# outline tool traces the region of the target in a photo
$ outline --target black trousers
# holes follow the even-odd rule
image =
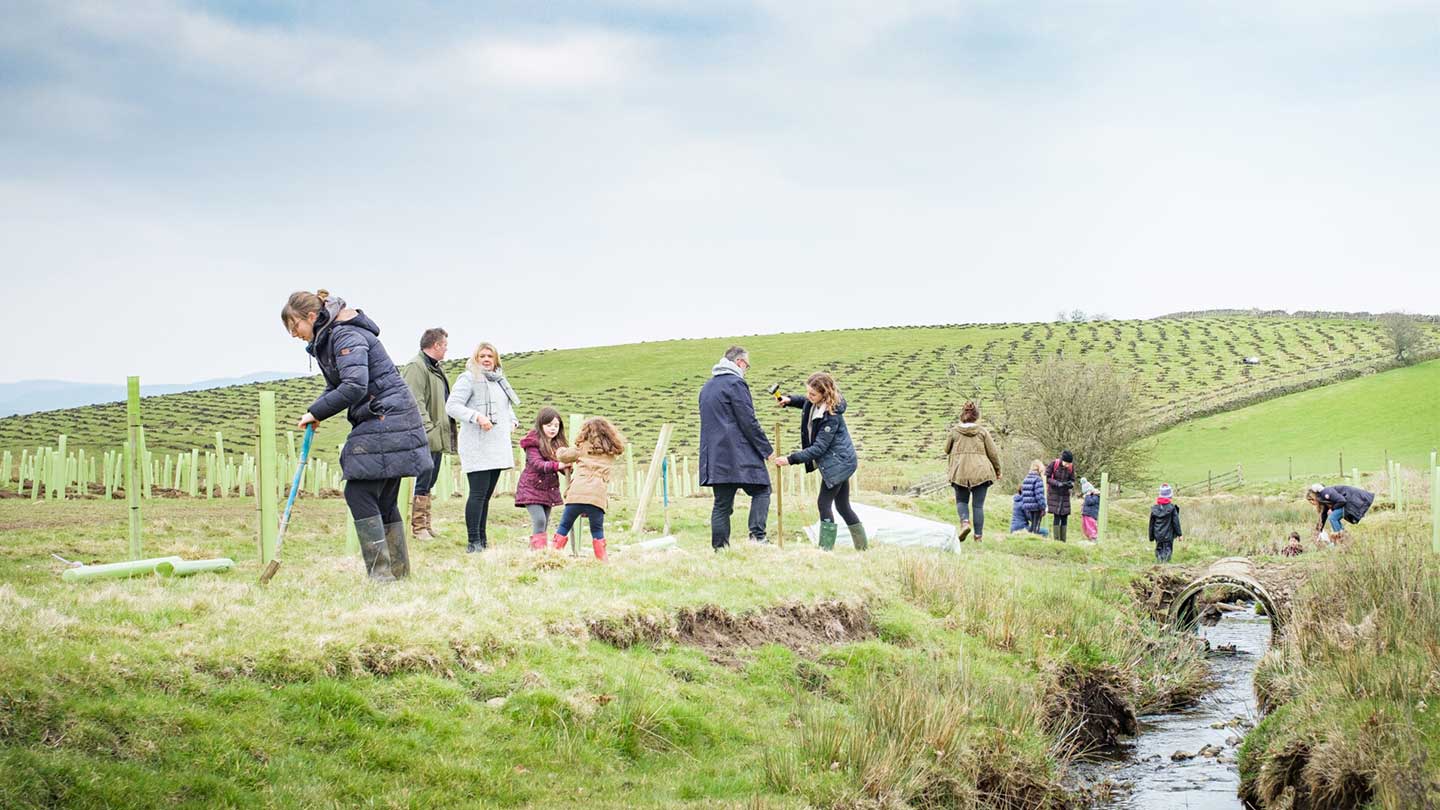
[[[382,516],[384,524],[399,523],[402,518],[397,503],[401,478],[370,480],[350,480],[345,483],[344,496],[353,519],[358,520],[378,515]]]
[[[742,490],[751,497],[748,522],[749,536],[761,540],[766,538],[766,528],[770,498],[770,486],[766,484],[713,484],[712,488],[714,497],[711,522],[712,534],[712,547],[718,549],[729,545],[730,527],[730,519],[737,490]]]
[[[465,506],[465,517],[468,539],[470,543],[482,546],[487,545],[487,533],[488,507],[498,483],[501,470],[470,471],[467,475],[469,486],[469,493]]]
[[[429,473],[417,476],[414,492],[414,496],[428,496],[437,480],[442,460],[442,453],[434,452],[432,456],[432,467]]]
[[[853,510],[850,503],[850,478],[833,487],[827,487],[822,484],[817,501],[817,507],[822,521],[834,522],[834,512],[838,511],[843,519],[847,526],[860,523],[860,519]]]

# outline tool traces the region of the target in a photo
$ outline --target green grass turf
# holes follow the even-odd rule
[[[1208,471],[1222,472],[1241,464],[1247,479],[1281,481],[1289,479],[1292,462],[1295,480],[1305,483],[1338,479],[1343,451],[1345,475],[1354,467],[1366,473],[1386,470],[1386,453],[1410,469],[1415,477],[1406,484],[1420,498],[1428,482],[1421,480],[1432,450],[1440,446],[1440,361],[1429,362],[1338,383],[1182,424],[1157,436],[1156,475],[1181,484],[1205,479]]]

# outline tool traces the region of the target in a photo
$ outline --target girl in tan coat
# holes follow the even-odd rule
[[[989,431],[979,424],[980,415],[978,405],[972,401],[966,401],[962,408],[960,424],[951,430],[943,447],[948,459],[948,475],[956,497],[956,506],[961,525],[959,539],[962,543],[971,534],[971,506],[974,514],[973,530],[977,542],[982,540],[984,525],[984,502],[989,486],[1001,476],[998,452]]]
[[[576,520],[582,515],[588,518],[592,540],[592,547],[596,558],[601,561],[606,560],[606,543],[604,535],[604,518],[608,503],[608,490],[614,461],[625,451],[625,440],[616,428],[604,417],[593,417],[583,423],[573,447],[556,448],[557,461],[563,464],[574,464],[565,498],[565,505],[552,546],[559,551],[568,543],[568,536]]]

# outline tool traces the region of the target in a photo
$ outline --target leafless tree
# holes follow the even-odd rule
[[[1397,362],[1407,364],[1413,362],[1418,350],[1425,340],[1425,334],[1413,318],[1403,313],[1389,313],[1379,318],[1385,331],[1385,338],[1391,349]]]
[[[1016,393],[1010,397],[1008,412],[1017,434],[1033,440],[1046,457],[1053,457],[1065,448],[1073,452],[1079,473],[1093,477],[1106,470],[1114,481],[1136,481],[1144,477],[1154,448],[1142,439],[1145,426],[1141,416],[1140,393],[1134,378],[1108,364],[1051,358],[1023,371]]]

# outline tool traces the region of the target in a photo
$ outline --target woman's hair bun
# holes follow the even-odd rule
[[[316,297],[320,299],[320,301],[324,302],[328,300],[329,291],[323,288],[321,288],[316,291]]]

